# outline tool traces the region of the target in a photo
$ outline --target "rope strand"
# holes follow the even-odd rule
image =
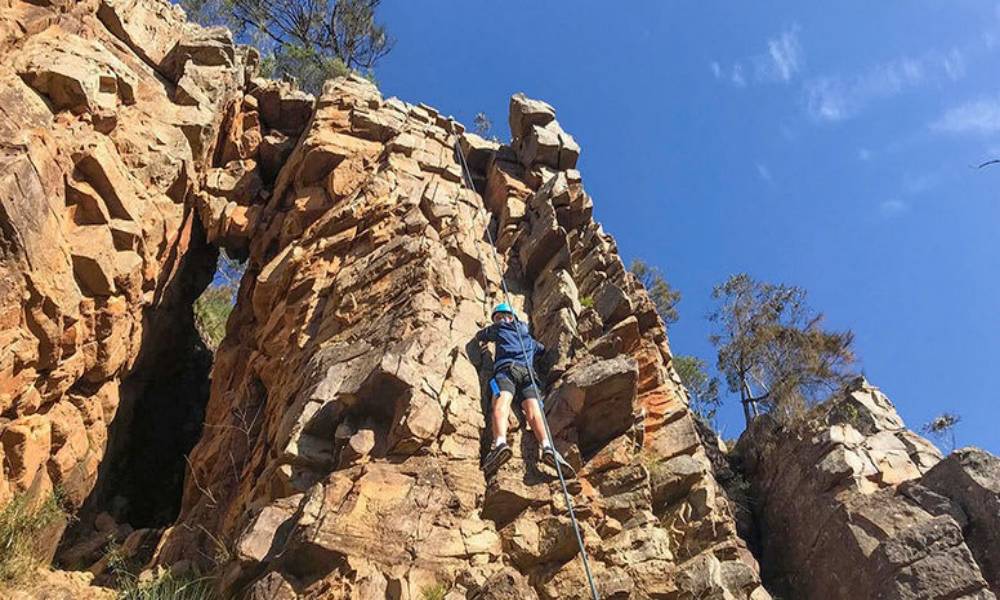
[[[575,514],[574,507],[560,464],[560,456],[555,446],[544,408],[544,393],[539,406],[546,437],[556,455],[555,466],[579,548],[583,566],[593,600],[600,600],[591,571],[580,527]],[[494,262],[500,277],[501,285],[506,303],[512,307],[510,295],[501,266],[494,239],[488,222],[486,231]],[[455,148],[460,161],[465,184],[475,193],[475,188],[465,156],[457,136],[456,135]],[[534,388],[540,390],[535,377],[533,366],[529,360],[527,351],[520,328],[517,328],[518,334],[518,339],[523,359],[526,363],[531,383]]]

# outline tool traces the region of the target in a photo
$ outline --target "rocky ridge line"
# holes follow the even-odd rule
[[[979,449],[962,449],[943,459],[934,445],[906,429],[890,400],[876,388],[859,378],[840,395],[814,409],[808,420],[793,426],[780,426],[767,416],[756,420],[736,449],[751,483],[761,560],[768,583],[782,597],[825,598],[993,599],[1000,589],[1000,459]]]

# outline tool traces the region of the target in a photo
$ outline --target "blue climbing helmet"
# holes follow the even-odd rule
[[[508,304],[506,302],[502,302],[495,307],[492,312],[491,316],[491,320],[495,319],[496,315],[504,313],[515,315],[513,308]]]

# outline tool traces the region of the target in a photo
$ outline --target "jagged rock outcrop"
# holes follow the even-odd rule
[[[211,356],[201,345],[192,321],[191,304],[213,277],[217,249],[207,243],[225,235],[197,210],[221,197],[231,230],[237,230],[246,208],[232,208],[261,201],[272,170],[285,159],[312,110],[313,98],[272,82],[254,79],[257,52],[235,46],[228,31],[188,24],[181,10],[165,0],[7,1],[0,2],[0,349],[0,505],[17,493],[40,499],[58,490],[70,510],[81,511],[79,525],[63,541],[72,546],[73,567],[86,566],[97,558],[108,536],[92,523],[98,514],[141,526],[166,525],[176,516],[185,455],[200,435]],[[122,522],[114,538],[121,543],[133,528]]]
[[[779,596],[801,598],[994,598],[998,592],[1000,511],[1000,459],[980,450],[963,449],[944,459],[930,443],[906,429],[890,401],[878,390],[859,378],[839,396],[815,408],[803,422],[783,427],[766,417],[755,422],[736,447],[750,483],[765,579]]]
[[[492,365],[473,341],[508,282],[516,307],[548,349],[541,370],[556,444],[580,474],[569,487],[602,598],[766,599],[757,563],[738,533],[733,507],[718,481],[736,481],[720,444],[693,417],[673,367],[665,330],[647,294],[622,263],[613,240],[596,222],[576,164],[581,150],[548,104],[517,94],[510,99],[510,144],[483,140],[431,107],[384,98],[370,82],[353,76],[328,82],[320,98],[256,77],[257,52],[234,45],[229,32],[189,25],[180,9],[165,0],[0,0],[0,347],[0,505],[17,493],[40,498],[59,488],[81,519],[63,539],[57,560],[88,575],[47,574],[36,581],[43,594],[99,597],[88,583],[111,584],[109,540],[135,565],[212,573],[226,598],[420,598],[439,591],[452,600],[588,598],[578,548],[555,474],[539,463],[533,436],[513,428],[514,459],[488,481],[479,466],[488,444],[486,384]],[[760,420],[739,448],[758,503],[752,507],[765,572],[781,592],[804,598],[993,598],[1000,578],[997,458],[969,448],[944,459],[930,444],[906,430],[883,395],[861,383],[796,429]],[[212,366],[192,323],[191,305],[211,277],[219,247],[248,262],[234,311]]]
[[[236,555],[225,567],[224,586],[256,597],[420,598],[424,589],[440,584],[453,597],[587,597],[578,552],[554,476],[539,467],[531,438],[515,434],[516,458],[488,483],[479,468],[485,445],[485,380],[491,364],[471,344],[500,296],[501,272],[550,353],[546,371],[552,401],[551,422],[559,447],[582,472],[574,496],[599,588],[606,597],[659,598],[766,598],[752,557],[736,535],[733,517],[713,477],[670,361],[664,330],[649,299],[620,261],[613,242],[591,218],[592,205],[574,168],[580,148],[561,129],[550,106],[518,95],[511,100],[512,147],[483,142],[429,107],[383,98],[369,82],[350,77],[328,83],[305,133],[277,176],[272,193],[249,229],[249,267],[227,335],[218,352],[205,435],[192,454],[180,523],[166,533],[158,559],[168,564],[222,540]],[[481,193],[465,188],[455,142],[466,151]],[[503,261],[498,271],[484,231],[494,229]]]
[[[93,490],[119,406],[129,412],[141,385],[123,385],[155,351],[169,352],[181,343],[169,330],[181,330],[192,299],[210,279],[214,261],[188,199],[204,176],[227,108],[242,96],[247,61],[235,54],[230,40],[210,42],[229,49],[224,60],[208,59],[199,27],[185,23],[182,13],[167,2],[4,2],[0,11],[0,305],[0,347],[0,433],[4,467],[0,482],[0,500],[29,489],[43,495],[58,486],[73,506],[79,507]],[[198,102],[178,102],[175,75],[203,72]],[[191,51],[182,57],[155,49],[181,47],[183,39]]]

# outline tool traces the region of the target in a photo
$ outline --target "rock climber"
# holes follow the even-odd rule
[[[529,376],[529,366],[545,352],[545,347],[530,335],[528,325],[517,318],[512,307],[504,302],[495,307],[492,313],[492,324],[479,331],[476,337],[482,354],[487,343],[491,342],[495,345],[494,374],[490,381],[492,405],[491,416],[493,443],[483,465],[484,472],[491,476],[512,457],[512,451],[507,442],[506,436],[511,405],[515,395],[520,394],[522,412],[541,449],[542,462],[555,470],[557,460],[564,476],[573,477],[575,472],[554,447],[546,434],[542,410],[542,393]]]

